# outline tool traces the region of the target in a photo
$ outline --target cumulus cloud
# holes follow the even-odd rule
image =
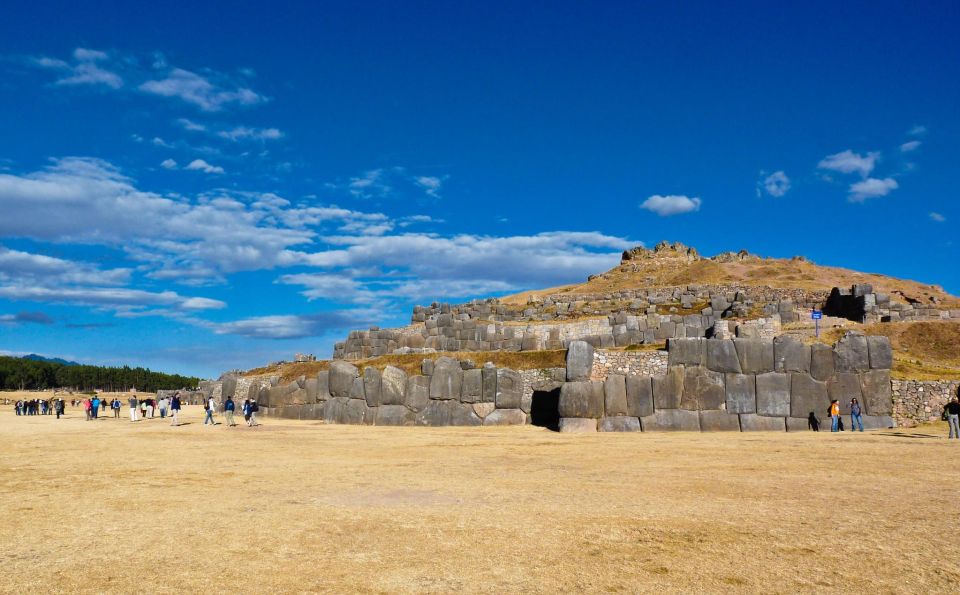
[[[202,159],[195,159],[188,164],[185,168],[186,170],[197,171],[201,171],[208,174],[221,174],[225,173],[223,168],[219,166],[215,166],[208,163]]]
[[[440,178],[433,176],[418,176],[413,179],[417,185],[424,189],[426,194],[434,198],[439,198],[439,192],[442,185],[442,181]]]
[[[660,216],[669,216],[698,211],[701,205],[701,199],[697,197],[688,197],[684,195],[669,195],[665,196],[657,195],[652,195],[641,204],[640,208],[650,211]]]
[[[222,130],[217,132],[217,136],[233,141],[250,140],[274,140],[282,138],[284,135],[279,129],[273,128],[258,128],[252,127],[240,126],[227,130]]]
[[[160,163],[161,167],[168,169],[177,169],[177,162],[174,160],[169,158]]]
[[[901,144],[899,148],[902,153],[911,152],[917,149],[921,145],[921,141],[913,140]]]
[[[849,191],[849,200],[852,202],[862,202],[868,199],[885,196],[899,187],[896,180],[889,178],[880,179],[874,178],[868,178],[864,180],[851,185]]]
[[[762,179],[762,189],[769,195],[775,197],[782,197],[791,189],[791,183],[789,177],[782,171],[777,171]]]
[[[946,217],[941,214],[937,212],[930,212],[929,215],[930,219],[935,222],[941,223],[946,221]]]
[[[163,78],[145,81],[137,88],[146,93],[172,98],[176,98],[210,112],[217,112],[231,105],[249,106],[265,102],[265,97],[246,87],[234,86],[225,87],[214,83],[211,79],[181,68],[172,68]]]
[[[866,178],[873,170],[880,156],[880,152],[870,152],[864,155],[858,154],[849,149],[842,152],[827,156],[818,163],[818,168],[847,174],[852,173],[858,173],[861,177]]]

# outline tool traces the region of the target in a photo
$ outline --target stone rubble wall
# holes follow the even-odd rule
[[[927,320],[960,319],[960,310],[955,309],[951,310],[939,308],[937,304],[901,303],[892,300],[889,294],[875,293],[871,284],[855,284],[849,289],[833,288],[823,307],[825,314],[844,318],[858,322],[867,323]]]
[[[893,404],[893,415],[899,426],[911,427],[921,423],[940,420],[944,407],[952,398],[957,397],[960,386],[960,381],[946,381],[942,380],[928,381],[904,380],[892,380]]]
[[[668,351],[613,351],[598,349],[595,353],[590,380],[605,380],[609,374],[617,374],[625,376],[658,376],[666,373],[668,366]]]

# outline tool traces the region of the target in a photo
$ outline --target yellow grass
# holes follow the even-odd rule
[[[960,444],[946,442],[941,424],[908,432],[840,433],[560,435],[536,428],[376,428],[266,419],[261,428],[202,427],[200,407],[187,408],[187,426],[172,428],[160,420],[86,422],[74,408],[66,419],[16,417],[7,408],[0,413],[0,591],[7,593],[94,592],[329,592],[333,593],[702,592],[788,593],[803,592],[947,593],[960,591],[957,496],[960,491]]]
[[[919,380],[960,379],[960,323],[949,321],[921,321],[917,322],[880,323],[865,325],[852,325],[852,327],[868,335],[880,335],[889,337],[894,353],[894,361],[893,374],[894,378]],[[850,329],[826,329],[820,336],[820,341],[832,345]]]

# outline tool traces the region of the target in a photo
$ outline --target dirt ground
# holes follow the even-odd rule
[[[173,429],[165,420],[85,422],[82,412],[70,408],[67,418],[15,416],[10,406],[0,410],[0,591],[10,593],[67,592],[336,592],[340,593],[449,592],[749,592],[786,593],[822,591],[943,593],[960,591],[960,441],[947,442],[944,425],[874,433],[634,434],[562,435],[538,428],[393,428],[334,426],[313,422],[265,419],[259,428],[203,427],[200,406],[185,410],[186,425]]]

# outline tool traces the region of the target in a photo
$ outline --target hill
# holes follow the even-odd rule
[[[65,366],[77,366],[81,364],[60,358],[50,358],[35,354],[29,354],[21,357],[25,360],[44,362],[59,364]]]

